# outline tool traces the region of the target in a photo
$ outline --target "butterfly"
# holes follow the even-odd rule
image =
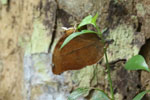
[[[103,43],[98,35],[96,34],[91,33],[85,34],[80,35],[74,38],[67,44],[61,49],[60,48],[66,38],[73,33],[77,31],[75,30],[77,29],[71,28],[67,30],[66,30],[64,34],[59,40],[56,45],[53,52],[52,61],[54,65],[52,69],[53,73],[58,75],[59,74],[63,73],[64,71],[73,70],[78,70],[88,65],[91,65],[96,63],[100,61],[104,54],[104,50],[103,48],[107,45]]]

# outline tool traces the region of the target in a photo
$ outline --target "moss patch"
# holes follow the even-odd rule
[[[1,2],[4,6],[5,5],[8,3],[8,0],[1,0]]]
[[[132,26],[128,26],[124,24],[123,24],[121,25],[120,25],[114,29],[112,30],[110,30],[110,34],[109,38],[114,40],[113,44],[109,45],[108,51],[108,55],[109,61],[114,61],[120,59],[128,59],[139,52],[139,48],[137,48],[137,46],[132,44],[134,37],[134,28],[133,30]]]
[[[144,17],[145,13],[146,13],[144,8],[142,4],[141,3],[137,3],[136,6],[138,16],[139,15],[143,17]]]
[[[34,29],[32,35],[31,40],[29,44],[27,44],[26,50],[26,54],[29,54],[42,53],[42,52],[47,53],[48,51],[49,45],[51,40],[51,36],[49,35],[48,34],[48,30],[46,30],[44,25],[43,25],[41,20],[39,19],[35,19],[34,22]]]

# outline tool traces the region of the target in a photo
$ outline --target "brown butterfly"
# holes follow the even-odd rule
[[[54,65],[52,70],[54,74],[60,74],[65,71],[70,70],[77,70],[82,68],[88,65],[91,65],[97,63],[99,61],[100,61],[104,54],[104,50],[103,49],[105,45],[97,35],[97,34],[90,33],[81,35],[76,37],[73,39],[61,49],[60,48],[64,41],[68,36],[74,32],[75,32],[75,29],[68,29],[70,30],[66,30],[65,33],[60,39],[56,45],[53,54],[53,58],[52,60]]]

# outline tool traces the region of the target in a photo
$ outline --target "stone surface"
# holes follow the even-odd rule
[[[139,23],[140,27],[139,28],[141,29],[141,33],[142,31],[145,35],[146,39],[150,38],[150,28],[149,30],[150,24],[149,25],[150,20],[149,22],[150,16],[150,1],[146,0],[140,1],[138,0],[138,1],[137,5],[136,3],[137,15],[139,19]]]
[[[0,75],[0,96],[1,94],[0,99],[3,100],[22,100],[24,99],[23,88],[24,81],[23,80],[23,73],[22,60],[21,62],[22,57],[20,55],[21,52],[16,52],[18,53],[15,53],[2,60],[3,68]]]
[[[139,72],[129,72],[123,69],[124,63],[119,60],[128,60],[132,56],[138,54],[146,39],[150,39],[150,23],[150,2],[147,0],[90,0],[30,0],[23,1],[17,0],[1,0],[0,3],[0,72],[0,99],[3,100],[65,100],[71,91],[79,87],[97,87],[109,93],[108,84],[106,74],[105,59],[102,60],[100,65],[89,66],[77,71],[68,71],[59,76],[53,75],[51,71],[52,64],[50,56],[57,41],[62,35],[64,30],[60,27],[72,27],[80,22],[82,18],[90,14],[94,15],[97,11],[99,14],[99,18],[97,22],[101,29],[108,28],[108,32],[106,32],[107,39],[114,39],[114,42],[109,46],[108,51],[108,55],[110,63],[113,63],[112,70],[112,76],[115,89],[115,97],[119,100],[130,100],[135,94],[139,92],[141,88],[140,85],[146,89],[150,89],[148,84],[145,88],[145,80],[149,80],[149,74],[145,72],[141,73],[141,85],[140,82]],[[89,98],[91,96],[89,93]],[[130,95],[127,97],[128,93]],[[83,100],[86,98],[81,98]]]
[[[51,41],[51,38],[55,22],[55,13],[53,14],[54,13],[56,9],[56,5],[55,1],[46,1],[40,2],[40,0],[34,1],[29,0],[24,2],[17,0],[12,0],[10,1],[6,0],[8,1],[5,5],[2,1],[2,3],[0,3],[0,39],[0,49],[1,47],[0,56],[0,96],[1,94],[0,99],[3,100],[26,100],[26,96],[24,86],[25,85],[24,80],[24,75],[26,75],[27,74],[23,72],[23,62],[24,50],[26,55],[30,55],[32,53],[44,52],[48,52],[49,45]],[[42,12],[46,12],[43,15],[43,19],[39,21],[38,25],[40,26],[37,26],[37,20],[40,16],[41,6],[40,8],[42,2],[43,8]],[[38,45],[36,41],[34,39],[37,38],[39,42],[44,44],[42,48],[43,49],[35,48],[37,47],[34,47]],[[41,32],[40,30],[46,30],[44,34],[42,31],[42,35],[44,38],[37,36],[38,35],[37,31]],[[43,27],[39,25],[43,24],[44,25],[44,29],[43,28]],[[43,40],[49,40],[45,42],[41,42]],[[32,33],[34,33],[35,34],[31,37]],[[7,1],[5,0],[0,0],[3,1]],[[49,6],[51,6],[52,10]],[[32,49],[32,45],[34,46]]]
[[[121,59],[128,59],[132,57],[134,55],[139,54],[137,53],[141,50],[139,48],[143,45],[145,41],[144,42],[145,37],[141,34],[136,34],[132,26],[123,24],[120,24],[119,26],[114,29],[110,30],[110,32],[109,39],[113,39],[115,41],[110,45],[109,45],[108,49],[108,53],[109,61],[112,62],[110,61],[115,61]]]
[[[113,70],[111,74],[113,83],[114,85],[114,89],[117,94],[121,96],[119,97],[123,97],[122,98],[121,100],[128,100],[132,100],[136,94],[140,91],[140,85],[141,87],[139,75],[140,75],[138,72],[134,71],[128,71],[125,69],[124,68],[124,63],[126,62],[122,61],[120,61],[116,63],[114,64],[116,65],[112,64],[112,66]],[[120,100],[119,98],[118,99]]]
[[[24,72],[26,73],[25,78],[26,94],[26,100],[66,100],[68,95],[72,88],[72,83],[70,78],[69,80],[69,76],[68,74],[64,74],[60,76],[59,75],[55,75],[52,73],[51,66],[51,54],[42,53],[40,54],[36,54],[24,57]]]
[[[12,0],[10,1],[6,0],[8,1],[7,4],[3,5],[4,4],[0,4],[0,39],[0,58],[1,64],[0,83],[0,99],[3,100],[25,100],[24,95],[25,97],[24,90],[24,84],[23,65],[23,56],[24,54],[22,49],[20,48],[19,43],[19,38],[24,36],[27,37],[31,35],[30,32],[31,34],[32,24],[31,26],[32,20],[32,15],[31,17],[33,6],[29,6],[27,5],[32,5],[36,4],[30,1],[30,0],[26,2],[21,2],[18,0]]]
[[[150,39],[148,39],[145,44],[141,49],[140,54],[144,56],[143,57],[145,58],[147,64],[150,66]],[[145,71],[142,71],[141,74],[141,84],[143,89],[149,90],[150,88],[150,73]],[[148,93],[146,96],[146,99],[150,99],[150,95]]]
[[[93,2],[90,0],[83,0],[85,1],[81,0],[83,1],[79,0],[75,0],[77,1],[71,0],[69,2],[66,0],[58,0],[59,8],[62,9],[63,9],[70,14],[74,16],[76,16],[81,17],[86,15],[84,14],[88,14],[90,11],[91,13],[91,11],[93,7]]]

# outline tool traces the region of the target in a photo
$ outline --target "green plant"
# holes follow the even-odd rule
[[[147,64],[143,56],[139,55],[136,55],[134,56],[127,61],[125,65],[125,69],[130,70],[144,70],[150,72],[150,69],[149,69]],[[134,100],[141,100],[146,93],[150,93],[150,90],[145,90],[147,91],[144,91],[136,95],[133,99]]]
[[[88,87],[86,88],[79,88],[72,92],[70,96],[69,95],[68,100],[75,100],[82,95],[85,95],[89,90],[93,89],[97,91],[98,91],[98,93],[96,97],[92,98],[92,100],[115,100],[114,95],[114,93],[112,85],[112,79],[111,79],[109,63],[107,55],[107,49],[106,47],[102,48],[104,49],[104,54],[106,61],[108,76],[108,80],[110,87],[111,97],[110,97],[105,93],[101,90],[97,88]],[[60,48],[61,49],[70,41],[74,38],[80,35],[85,34],[91,33],[96,34],[101,38],[103,43],[105,43],[106,42],[103,37],[102,33],[96,23],[97,17],[98,19],[98,14],[97,14],[93,17],[90,15],[84,18],[81,22],[77,27],[77,29],[78,31],[81,27],[86,25],[91,24],[95,27],[97,31],[87,30],[82,30],[79,32],[72,33],[72,34],[67,37],[63,43]],[[146,63],[144,58],[140,55],[137,55],[128,60],[126,64],[125,65],[125,69],[130,70],[145,70],[149,72],[150,72],[150,69],[149,69],[147,64]],[[144,95],[149,92],[150,92],[150,90],[146,91],[144,91],[138,94],[133,100],[141,100]]]

